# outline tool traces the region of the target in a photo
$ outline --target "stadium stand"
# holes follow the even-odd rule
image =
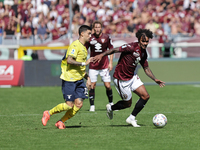
[[[102,20],[104,27],[103,32],[109,34],[113,37],[118,38],[131,37],[135,36],[136,31],[141,28],[149,28],[154,32],[155,38],[159,43],[164,43],[165,39],[168,38],[174,42],[190,40],[200,36],[200,0],[122,0],[71,0],[73,13],[72,24],[72,30],[73,36],[76,36],[78,27],[83,24],[91,25],[94,20]],[[66,39],[68,33],[70,17],[69,4],[69,0],[0,0],[0,44],[5,45],[18,45],[27,46],[38,45],[59,39]],[[45,38],[41,40],[41,36],[37,33],[43,33],[46,28]],[[45,23],[45,27],[41,28]],[[30,33],[30,36],[25,35]],[[25,27],[29,25],[28,29]]]

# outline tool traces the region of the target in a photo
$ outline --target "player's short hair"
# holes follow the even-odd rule
[[[81,35],[81,33],[86,31],[89,30],[91,31],[92,30],[91,27],[90,27],[86,25],[81,25],[79,28],[79,35]]]
[[[140,29],[136,32],[136,36],[138,39],[138,41],[140,41],[141,37],[147,37],[152,39],[153,37],[153,32],[148,29]]]
[[[103,25],[101,21],[96,20],[96,21],[93,22],[92,27],[93,29],[95,25],[96,24],[100,24],[102,28],[103,26]]]

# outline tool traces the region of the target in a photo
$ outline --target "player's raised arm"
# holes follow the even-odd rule
[[[120,52],[119,51],[119,47],[115,48],[114,48],[106,51],[100,54],[95,56],[93,59],[93,63],[98,62],[100,62],[103,56],[110,55],[116,53]]]

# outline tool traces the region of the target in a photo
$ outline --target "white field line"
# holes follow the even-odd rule
[[[200,85],[198,83],[197,85],[193,85],[193,87],[195,87],[200,88]]]
[[[139,114],[156,114],[160,113],[167,114],[189,114],[200,113],[200,111],[192,111],[190,112],[186,111],[188,112],[184,111],[181,111],[177,112],[142,112]],[[41,116],[44,114],[40,113],[42,114],[23,114],[9,115],[0,115],[0,117],[19,117],[34,116]],[[105,111],[93,112],[80,112],[80,113],[89,115],[101,113],[106,113],[106,109]],[[118,113],[121,111],[116,112]]]

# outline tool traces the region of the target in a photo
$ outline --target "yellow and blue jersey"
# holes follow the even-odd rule
[[[74,58],[76,62],[86,62],[87,56],[87,50],[85,46],[78,40],[77,40],[73,42],[69,47],[66,54],[65,55],[62,60],[61,65],[62,74],[61,74],[60,78],[66,81],[77,81],[83,79],[83,78],[85,75],[86,66],[78,66],[70,64],[67,63],[67,57],[70,56]]]

